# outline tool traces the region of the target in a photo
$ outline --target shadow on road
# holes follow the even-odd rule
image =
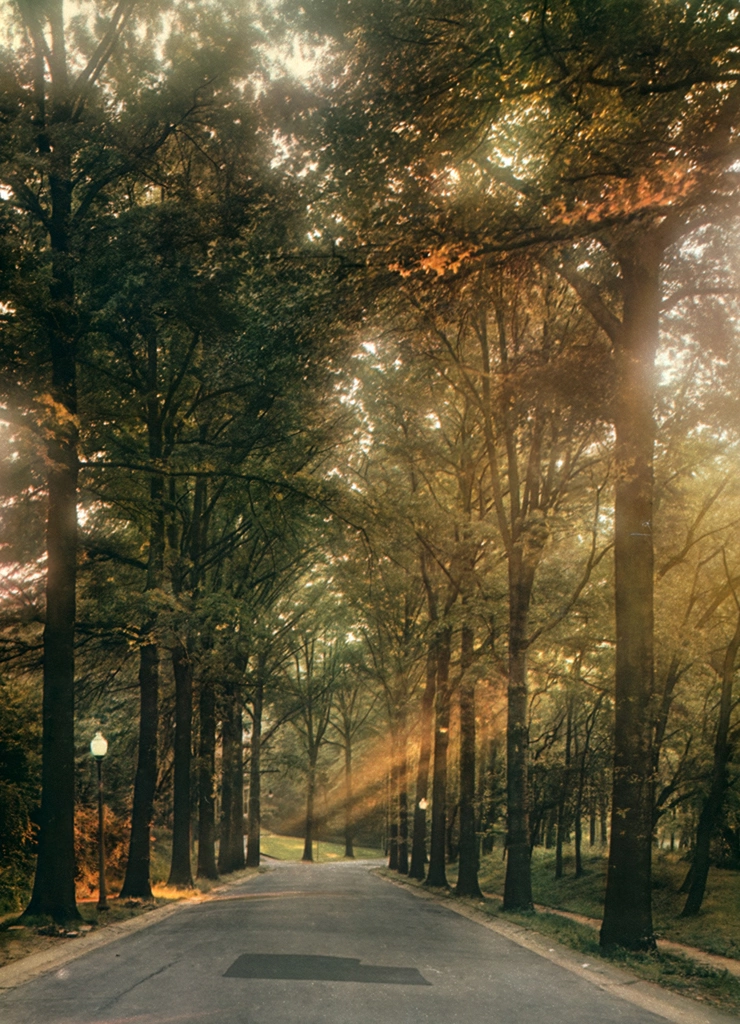
[[[343,982],[357,982],[429,986],[429,982],[414,968],[362,965],[359,959],[331,956],[288,954],[242,954],[225,972],[224,977],[259,979],[299,980]]]

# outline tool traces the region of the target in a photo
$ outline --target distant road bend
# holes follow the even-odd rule
[[[81,956],[63,967],[0,995],[1,1024],[295,1024],[540,1024],[656,1024],[667,1019],[602,990],[568,970],[433,901],[424,900],[369,873],[372,862],[340,863],[319,866],[282,863],[211,901],[192,905],[148,927]]]

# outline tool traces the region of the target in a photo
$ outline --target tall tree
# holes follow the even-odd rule
[[[326,171],[335,182],[351,150],[355,168],[353,207],[385,211],[371,223],[357,216],[358,239],[382,245],[388,262],[406,275],[415,267],[428,272],[453,273],[472,259],[529,246],[560,271],[611,343],[616,379],[612,413],[616,436],[615,550],[616,685],[614,778],[610,854],[602,944],[646,948],[654,945],[650,893],[652,829],[653,536],[654,387],[665,259],[699,226],[736,210],[735,166],[740,105],[737,19],[724,0],[687,7],[676,2],[656,6],[647,0],[607,0],[587,6],[568,0],[545,5],[525,0],[490,7],[421,1],[406,9],[382,2],[365,13],[346,5],[316,3],[317,27],[351,38],[351,56],[342,48],[344,119],[354,129],[340,138],[339,121],[327,119]],[[413,66],[413,89],[398,88]]]
[[[125,0],[103,6],[85,4],[72,18],[61,0],[40,5],[18,2],[13,11],[14,50],[4,55],[8,73],[2,87],[11,101],[7,131],[0,156],[2,180],[10,192],[9,227],[24,238],[24,249],[33,258],[36,289],[30,321],[28,284],[16,276],[12,305],[19,323],[37,325],[33,338],[26,334],[26,358],[31,351],[44,371],[32,374],[24,390],[8,396],[16,407],[43,409],[48,439],[47,574],[44,649],[44,719],[42,804],[36,879],[28,913],[49,914],[60,920],[75,917],[73,827],[74,799],[73,757],[78,484],[81,413],[78,392],[78,356],[90,332],[89,296],[82,284],[89,257],[88,242],[97,223],[108,213],[124,178],[129,186],[204,103],[203,83],[241,61],[240,43],[225,58],[228,43],[180,36],[182,61],[164,54],[156,72],[163,77],[158,103],[152,104],[147,82],[156,60],[147,40],[153,13]],[[170,44],[178,34],[178,25],[170,33]]]

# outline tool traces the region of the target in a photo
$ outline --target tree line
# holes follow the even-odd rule
[[[448,860],[458,857],[458,892],[476,896],[479,856],[505,818],[506,910],[530,909],[532,845],[574,843],[578,873],[584,825],[610,842],[602,946],[652,947],[651,858],[656,837],[692,846],[685,914],[699,911],[717,835],[737,860],[735,661],[737,656],[735,249],[738,20],[726,2],[654,5],[638,0],[479,3],[316,3],[237,12],[226,6],[109,4],[71,16],[60,0],[14,6],[6,24],[0,163],[4,573],[8,586],[3,608],[5,868],[37,853],[28,915],[75,916],[75,727],[108,710],[137,763],[118,779],[121,807],[131,819],[122,896],[151,897],[151,826],[164,799],[173,829],[171,884],[191,885],[191,820],[197,819],[198,873],[208,878],[243,865],[244,775],[249,775],[247,862],[258,863],[264,750],[299,766],[306,779],[305,857],[311,857],[320,773],[338,751],[347,854],[363,803],[386,788],[391,866],[443,886]],[[376,760],[364,793],[353,788],[355,756]]]

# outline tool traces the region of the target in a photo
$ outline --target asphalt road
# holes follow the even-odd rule
[[[565,1024],[654,1024],[665,1019],[600,989],[570,971],[433,901],[423,900],[369,873],[369,863],[320,865],[280,864],[209,902],[192,905],[147,928],[95,950],[35,980],[0,995],[1,1024],[324,1024]]]

